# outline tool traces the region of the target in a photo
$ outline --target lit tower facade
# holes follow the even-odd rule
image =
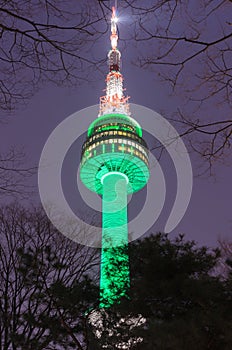
[[[106,95],[100,98],[100,109],[98,117],[92,122],[88,129],[87,138],[82,148],[80,177],[85,186],[90,190],[102,196],[102,242],[100,288],[100,307],[108,307],[119,301],[123,297],[127,297],[130,283],[128,248],[127,201],[127,195],[138,191],[146,185],[149,177],[148,151],[147,146],[142,137],[142,130],[140,126],[130,115],[128,97],[124,97],[123,78],[120,69],[121,54],[117,47],[118,38],[117,31],[117,18],[113,7],[111,22],[111,49],[108,54],[109,70],[106,80]]]

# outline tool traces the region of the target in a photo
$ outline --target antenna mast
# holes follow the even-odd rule
[[[99,117],[105,114],[117,112],[123,114],[130,115],[128,102],[129,97],[125,97],[123,93],[123,77],[120,71],[121,54],[117,47],[118,43],[118,39],[117,26],[118,19],[116,15],[116,8],[112,6],[111,29],[111,34],[110,38],[111,44],[111,49],[108,54],[109,73],[107,74],[106,83],[106,94],[100,98],[100,106]]]

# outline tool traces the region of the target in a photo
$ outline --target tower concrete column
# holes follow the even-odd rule
[[[103,176],[102,181],[103,186],[102,209],[102,248],[101,265],[100,288],[101,307],[106,307],[112,305],[116,300],[120,300],[120,298],[128,295],[129,285],[129,268],[128,245],[127,207],[127,194],[128,178],[123,173],[113,171],[115,172],[110,172]]]

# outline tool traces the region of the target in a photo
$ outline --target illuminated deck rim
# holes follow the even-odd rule
[[[120,123],[122,120],[122,124],[127,124],[135,128],[136,132],[138,135],[138,136],[142,138],[142,129],[138,122],[136,120],[129,116],[125,114],[116,113],[112,113],[108,114],[105,114],[95,119],[89,126],[87,136],[89,137],[94,133],[94,129],[99,126],[100,126],[105,122],[110,122],[111,117],[113,122],[115,121],[112,119],[120,119],[117,121],[120,125]]]
[[[117,171],[112,171],[110,172],[109,172],[105,174],[101,177],[101,180],[100,180],[103,185],[103,183],[104,179],[109,176],[112,175],[120,175],[120,176],[125,178],[127,185],[129,182],[128,176],[121,172]]]
[[[150,175],[149,166],[143,160],[138,157],[128,153],[129,154],[114,152],[114,158],[112,158],[112,153],[106,153],[97,155],[89,158],[84,161],[81,166],[80,171],[80,176],[81,180],[85,185],[88,189],[99,194],[102,194],[102,187],[101,178],[106,174],[116,171],[126,175],[129,181],[127,191],[127,193],[133,193],[138,191],[144,187],[147,183]]]

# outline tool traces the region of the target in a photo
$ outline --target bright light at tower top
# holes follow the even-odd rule
[[[115,7],[112,7],[112,16],[111,21],[117,23],[118,21],[118,17],[116,15],[116,11]]]
[[[115,113],[115,112],[127,115],[130,115],[129,106],[127,102],[129,98],[124,96],[123,81],[123,77],[120,71],[121,54],[117,47],[118,46],[118,42],[117,23],[118,19],[116,15],[116,11],[115,7],[112,7],[111,24],[111,33],[110,38],[111,44],[111,48],[109,51],[108,56],[109,72],[106,78],[106,94],[100,98],[100,106],[99,117],[106,114]]]
[[[111,24],[111,33],[112,33],[110,38],[111,40],[111,45],[113,50],[115,50],[117,47],[118,36],[117,33],[117,28],[116,23],[118,22],[118,18],[116,16],[116,12],[115,7],[112,7],[112,11]]]
[[[112,7],[112,13],[111,22],[117,23],[118,21],[118,17],[116,15],[116,11],[115,7]]]

